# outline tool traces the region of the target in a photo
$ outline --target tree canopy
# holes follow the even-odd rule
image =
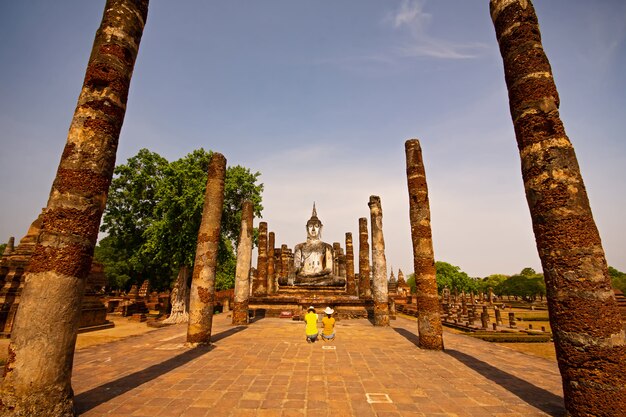
[[[192,267],[195,256],[197,236],[201,220],[208,166],[212,153],[199,149],[171,163],[157,154],[143,148],[125,164],[116,167],[101,228],[108,236],[101,240],[96,251],[96,258],[103,263],[111,285],[127,287],[131,281],[139,283],[144,279],[150,279],[152,285],[160,288],[168,287],[176,270],[184,265]],[[236,263],[234,248],[239,235],[242,201],[248,199],[252,201],[256,217],[261,215],[263,184],[257,184],[259,172],[253,173],[247,168],[241,166],[227,167],[225,178],[225,192],[216,278],[216,289],[231,288],[234,282],[234,271]]]

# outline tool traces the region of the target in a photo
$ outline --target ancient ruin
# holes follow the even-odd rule
[[[276,289],[271,293],[253,293],[249,301],[249,309],[252,315],[274,316],[299,318],[308,306],[333,306],[336,318],[375,317],[373,299],[365,293],[357,295],[358,288],[354,271],[354,251],[352,245],[351,233],[346,233],[346,249],[342,248],[340,242],[335,242],[331,245],[321,240],[322,223],[319,217],[314,203],[311,216],[306,224],[307,241],[296,244],[292,252],[285,244],[281,246],[280,257],[276,256],[276,264],[281,266],[274,269],[276,276]],[[381,287],[379,309],[379,319],[384,322],[388,309],[386,269],[384,264],[379,269]],[[360,250],[365,257],[360,260],[360,267],[369,269],[369,254],[367,249],[361,245]],[[259,268],[269,269],[269,262],[257,264]],[[367,241],[367,222],[361,237]],[[267,226],[261,221],[260,237]],[[369,288],[369,279],[367,283],[361,284],[366,292]],[[257,270],[256,282],[263,271]],[[259,284],[253,284],[253,289]]]
[[[626,398],[626,373],[622,370],[626,359],[626,337],[615,297],[611,287],[606,260],[573,147],[566,134],[559,113],[559,98],[548,59],[543,50],[538,22],[532,3],[528,0],[491,0],[490,9],[504,65],[505,79],[509,95],[510,109],[521,159],[522,173],[538,251],[542,262],[547,290],[547,296],[559,365],[562,374],[566,408],[571,415],[622,415]]]
[[[242,219],[240,236],[237,249],[237,259],[232,320],[232,325],[244,325],[248,323],[248,301],[250,293],[250,271],[252,255],[253,211],[252,201],[246,200],[242,206]]]
[[[384,238],[382,224],[382,209],[380,197],[376,196],[370,196],[369,204],[371,216],[372,258],[373,286],[372,291],[374,303],[374,324],[377,326],[385,326],[389,325],[389,314],[387,280],[387,273]]]
[[[13,325],[9,359],[5,366],[5,376],[0,387],[0,413],[5,415],[9,409],[14,416],[73,416],[73,396],[71,386],[71,371],[83,293],[114,168],[116,150],[125,113],[131,77],[148,11],[148,1],[107,0],[100,28],[96,34],[83,85],[47,205],[42,214],[42,226],[33,251],[19,308]]]
[[[408,182],[410,215],[416,289],[416,297],[418,309],[418,326],[420,346],[425,348],[439,350],[443,349],[442,329],[439,310],[434,253],[432,241],[432,233],[430,225],[430,210],[425,172],[419,140],[409,140],[405,142],[407,182]]]
[[[191,285],[189,309],[189,317],[187,335],[187,343],[194,345],[210,344],[212,317],[215,305],[215,277],[220,237],[222,210],[224,199],[224,181],[226,169],[226,159],[221,153],[213,153],[208,168],[208,176],[200,228],[198,233],[197,246]]]

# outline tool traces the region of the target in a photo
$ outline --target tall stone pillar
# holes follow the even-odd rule
[[[288,253],[288,248],[286,244],[282,244],[281,246],[280,259],[280,265],[281,275],[279,276],[287,278],[289,277],[289,268],[288,264],[289,260]]]
[[[272,294],[276,293],[277,289],[277,283],[275,269],[275,232],[269,232],[268,243],[267,269],[268,290],[268,294]]]
[[[369,247],[368,238],[369,234],[367,224],[367,218],[359,218],[359,298],[369,298],[372,296],[370,284],[370,270]]]
[[[267,294],[267,243],[268,245],[267,237],[267,222],[260,222],[259,225],[258,246],[257,267],[257,275],[253,284],[253,296],[263,296]]]
[[[80,319],[82,299],[109,187],[113,173],[119,137],[125,113],[131,78],[148,10],[148,0],[107,0],[101,24],[96,34],[84,81],[47,205],[42,214],[43,222],[25,279],[26,283],[12,330],[12,336],[0,391],[0,413],[16,416],[73,416],[73,394],[71,386],[71,375],[76,337]]]
[[[232,325],[244,325],[248,324],[248,315],[249,281],[252,255],[253,217],[253,205],[251,201],[245,200],[242,205],[242,217],[240,237],[238,242],[234,297],[232,320]]]
[[[563,381],[565,407],[571,416],[610,416],[623,415],[626,401],[626,339],[617,303],[612,289],[606,260],[573,147],[566,134],[559,113],[559,99],[549,62],[542,48],[540,30],[531,0],[490,0],[490,10],[504,64],[505,78],[509,94],[509,103],[521,160],[523,179],[538,251],[542,263],[546,285],[550,320],[554,338],[557,358]]]
[[[221,220],[224,197],[224,181],[226,169],[226,159],[221,153],[213,153],[208,168],[208,176],[201,222],[198,237],[191,287],[189,305],[189,317],[187,333],[187,343],[191,345],[203,345],[210,344],[211,340],[212,319],[215,302],[215,276],[220,238]]]
[[[338,262],[338,275],[341,277],[346,278],[346,256],[344,252],[343,248],[340,247],[339,251]]]
[[[382,208],[379,196],[370,196],[369,204],[371,219],[373,282],[374,285],[372,290],[374,303],[374,325],[379,326],[389,326],[389,321],[388,294],[385,248],[382,224]]]
[[[420,143],[417,139],[405,141],[406,167],[409,196],[409,206],[415,275],[419,342],[419,347],[428,349],[439,350],[444,349],[436,279],[436,272],[430,220],[430,213],[427,184]]]
[[[338,276],[340,275],[339,266],[339,259],[341,250],[340,243],[338,242],[333,242],[333,274],[334,276]]]
[[[348,232],[346,234],[346,291],[348,295],[357,295],[355,278],[354,263],[354,254],[352,237],[352,233]]]

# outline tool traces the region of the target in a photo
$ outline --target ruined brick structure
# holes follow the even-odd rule
[[[430,211],[427,186],[420,143],[417,139],[405,141],[406,166],[409,200],[409,206],[413,252],[418,318],[419,346],[424,348],[438,350],[443,349],[442,327],[439,312],[439,301],[437,291],[435,263],[430,222]]]
[[[389,325],[389,315],[388,296],[385,245],[382,224],[382,209],[380,197],[376,196],[370,196],[369,204],[371,218],[372,256],[373,284],[372,292],[374,303],[374,324],[377,326],[385,326]]]
[[[241,230],[237,250],[237,259],[235,280],[234,301],[232,319],[232,325],[244,325],[248,323],[248,304],[250,292],[249,280],[252,255],[253,211],[253,203],[247,200],[242,203],[242,211]]]
[[[593,415],[612,416],[623,415],[626,402],[626,339],[616,300],[612,290],[607,264],[598,231],[593,218],[586,191],[573,147],[567,136],[559,114],[559,98],[548,59],[543,50],[537,17],[530,0],[490,0],[490,10],[503,61],[511,114],[521,160],[522,173],[538,251],[544,273],[551,326],[553,331],[558,363],[562,377],[566,410],[573,416]]]
[[[201,222],[198,234],[197,246],[190,293],[189,318],[187,333],[187,343],[194,345],[210,344],[212,321],[215,303],[215,277],[220,237],[221,220],[224,198],[224,181],[226,169],[226,159],[221,153],[213,153],[208,167],[208,176]]]

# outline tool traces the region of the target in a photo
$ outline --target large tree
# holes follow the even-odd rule
[[[155,153],[142,149],[125,164],[117,168],[102,227],[109,235],[101,241],[101,252],[107,257],[100,259],[105,265],[107,274],[116,277],[117,282],[123,282],[126,278],[138,283],[139,279],[149,278],[155,287],[168,287],[180,268],[193,266],[207,179],[207,171],[212,152],[198,149],[179,159],[170,163]],[[232,288],[234,284],[235,264],[234,239],[238,238],[241,218],[241,204],[246,198],[253,202],[255,215],[260,216],[263,184],[257,184],[259,172],[253,173],[247,168],[240,166],[227,167],[225,182],[225,190],[216,282],[216,289]]]
[[[74,351],[86,278],[89,272],[99,227],[114,169],[116,152],[125,112],[131,78],[148,10],[148,0],[107,0],[102,21],[96,34],[83,85],[47,204],[42,214],[42,225],[25,278],[25,285],[13,327],[8,357],[0,390],[0,415],[23,416],[74,416],[71,379]]]

